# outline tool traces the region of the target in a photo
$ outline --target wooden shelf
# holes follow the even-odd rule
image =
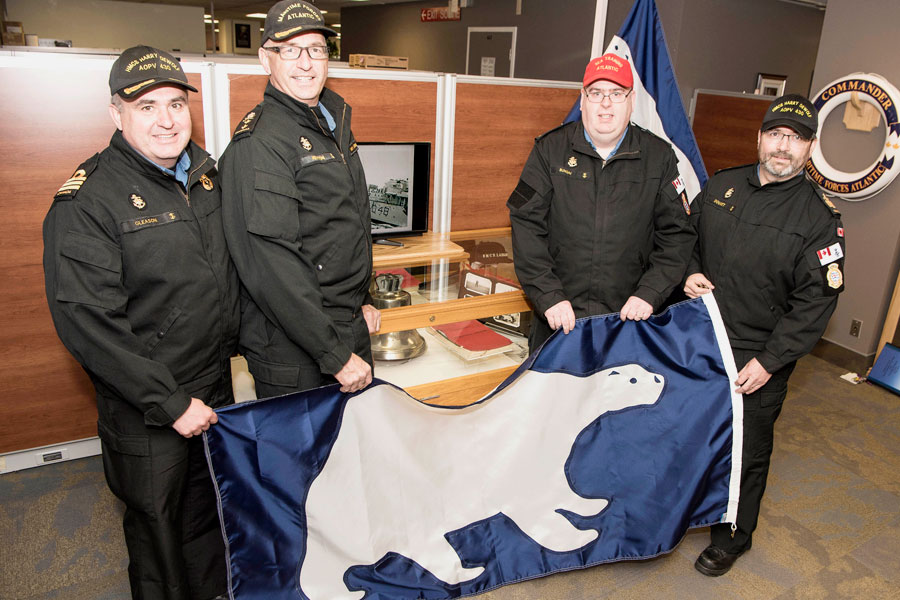
[[[404,390],[415,398],[432,405],[449,406],[466,406],[475,402],[491,391],[500,383],[515,371],[517,367],[508,367],[439,381],[431,383],[408,387]]]
[[[404,243],[402,247],[373,244],[373,263],[375,269],[416,266],[429,264],[433,261],[440,260],[446,260],[450,262],[460,262],[468,258],[468,254],[458,245],[452,242],[448,237],[431,232],[427,232],[419,236],[400,237],[396,240]]]
[[[508,237],[511,235],[511,227],[496,227],[494,228],[475,229],[458,231],[453,231],[449,233],[450,239],[454,241],[461,240],[474,240],[487,238]]]
[[[377,333],[386,333],[432,326],[531,310],[523,292],[519,291],[513,291],[489,295],[454,299],[441,302],[417,304],[406,306],[381,310],[381,327]]]

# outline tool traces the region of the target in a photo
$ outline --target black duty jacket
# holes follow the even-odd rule
[[[619,311],[629,296],[637,296],[657,309],[682,279],[696,239],[687,218],[687,199],[678,179],[677,160],[668,142],[631,123],[618,152],[605,162],[586,141],[582,122],[566,124],[537,138],[515,190],[508,200],[512,229],[515,269],[521,285],[540,316],[559,301],[571,301],[576,317]]]
[[[756,164],[718,171],[709,181],[692,206],[692,221],[698,232],[697,246],[687,273],[702,272],[715,286],[714,292],[732,347],[759,351],[756,359],[771,374],[808,353],[820,338],[837,303],[837,294],[843,291],[844,241],[840,214],[818,188],[801,173],[790,180],[761,186]]]
[[[350,321],[370,299],[368,289],[372,268],[372,252],[367,185],[350,126],[351,108],[336,93],[323,89],[320,99],[337,123],[333,138],[323,117],[308,106],[268,85],[262,102],[242,120],[220,161],[223,185],[223,202],[228,245],[249,298],[242,315],[241,346],[254,374],[268,374],[277,379],[310,356],[325,374],[336,374],[350,358],[352,342],[340,339],[333,322]]]
[[[60,339],[90,375],[97,392],[100,421],[140,422],[134,419],[114,419],[113,411],[138,410],[146,425],[168,426],[187,410],[192,393],[230,379],[229,360],[236,349],[239,326],[239,280],[228,255],[222,227],[220,193],[213,159],[191,141],[187,149],[191,162],[187,189],[135,152],[117,130],[107,148],[83,163],[56,195],[43,224],[45,285],[51,314]]]

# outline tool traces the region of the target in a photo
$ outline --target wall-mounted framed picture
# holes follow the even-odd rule
[[[251,42],[251,25],[247,23],[235,22],[234,25],[234,48],[244,48],[249,49],[252,47]]]
[[[780,96],[784,94],[787,76],[762,73],[758,73],[756,88],[756,94],[772,96]]]

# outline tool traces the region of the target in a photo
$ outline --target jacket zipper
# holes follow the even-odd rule
[[[189,172],[186,185],[184,190],[179,189],[182,193],[185,198],[186,202],[189,207],[191,206],[189,197],[191,184],[191,180],[194,174],[209,160],[205,158],[202,162]]]

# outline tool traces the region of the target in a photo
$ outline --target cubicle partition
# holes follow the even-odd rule
[[[0,387],[0,473],[36,465],[65,445],[64,459],[96,453],[96,411],[92,387],[83,371],[58,340],[47,307],[43,284],[41,224],[56,191],[83,161],[106,146],[114,129],[108,113],[108,74],[114,54],[89,55],[1,51],[0,62],[0,208],[6,230],[0,238]],[[359,141],[427,141],[432,143],[432,231],[442,232],[509,225],[505,202],[516,181],[536,136],[560,123],[576,98],[580,84],[470,77],[422,72],[361,71],[332,65],[328,86],[346,98],[353,108],[353,131]],[[257,63],[185,58],[183,63],[192,84],[202,92],[191,96],[194,140],[217,157],[224,149],[237,122],[260,101],[267,78]],[[89,450],[72,450],[81,442]]]
[[[91,385],[85,373],[58,341],[50,317],[43,285],[41,224],[56,192],[82,162],[107,145],[115,129],[109,115],[108,73],[113,58],[43,54],[19,56],[0,56],[0,190],[0,211],[4,229],[0,242],[0,408],[0,453],[96,436],[96,409]],[[203,145],[202,94],[196,94],[190,107],[194,120],[193,138]],[[200,73],[188,73],[190,82],[200,89]]]
[[[694,94],[692,105],[692,128],[709,176],[720,169],[757,162],[757,136],[763,116],[775,97],[698,89]]]
[[[556,84],[549,82],[460,76],[456,82],[455,125],[453,161],[452,227],[454,231],[509,226],[509,220],[505,202],[517,184],[520,174],[537,136],[561,124],[578,97],[579,84]]]

